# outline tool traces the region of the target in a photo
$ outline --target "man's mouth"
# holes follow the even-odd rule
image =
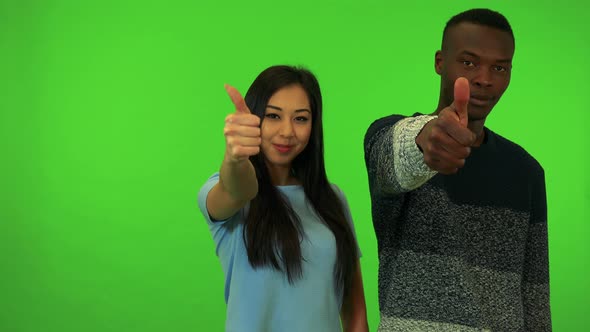
[[[492,97],[481,95],[471,95],[469,101],[469,103],[475,106],[488,106],[491,102],[493,99]]]

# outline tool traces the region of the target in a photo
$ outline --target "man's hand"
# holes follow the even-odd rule
[[[445,108],[439,112],[438,118],[428,122],[423,128],[416,138],[416,142],[423,152],[425,163],[433,170],[443,174],[455,174],[465,163],[465,159],[469,156],[471,149],[471,145],[475,142],[476,136],[468,127],[468,113],[467,108],[470,93],[469,88],[469,83],[466,78],[460,77],[455,81],[454,92],[454,101],[450,106]]]

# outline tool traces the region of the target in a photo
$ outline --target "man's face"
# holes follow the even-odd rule
[[[459,77],[466,77],[470,83],[470,98],[468,106],[469,120],[484,120],[498,101],[508,86],[510,81],[514,43],[511,35],[507,32],[495,28],[464,22],[448,29],[443,50],[436,53],[435,60],[435,70],[441,77],[441,97],[448,107],[453,101],[454,81]]]

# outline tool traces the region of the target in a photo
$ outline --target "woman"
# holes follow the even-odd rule
[[[350,212],[344,194],[327,180],[323,153],[322,100],[319,85],[313,74],[304,69],[286,66],[274,66],[265,70],[255,79],[244,100],[236,89],[226,85],[226,89],[237,111],[227,116],[224,130],[226,149],[220,172],[213,175],[199,191],[199,206],[211,230],[226,278],[225,295],[227,306],[226,331],[269,331],[324,332],[339,331],[367,331],[366,311],[359,259],[360,253],[356,243]]]

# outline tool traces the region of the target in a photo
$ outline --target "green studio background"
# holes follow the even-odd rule
[[[555,331],[583,331],[590,325],[590,231],[588,211],[590,200],[588,138],[589,45],[590,13],[582,2],[424,1],[402,5],[389,1],[251,1],[50,1],[0,0],[0,332],[136,331],[223,331],[225,314],[224,281],[211,236],[195,202],[199,187],[220,165],[224,147],[222,131],[224,117],[233,110],[222,84],[231,83],[244,93],[258,73],[272,64],[300,64],[316,72],[324,92],[326,160],[329,178],[347,193],[363,254],[362,265],[371,331],[378,325],[376,242],[370,217],[370,206],[362,146],[364,133],[373,120],[391,113],[431,112],[437,104],[439,78],[433,71],[433,55],[439,46],[444,23],[453,15],[470,7],[489,6],[507,15],[515,31],[517,45],[511,86],[488,120],[488,126],[522,145],[541,162],[546,172],[549,210],[552,308]]]

